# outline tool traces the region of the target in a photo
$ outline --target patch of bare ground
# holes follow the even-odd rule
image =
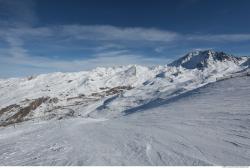
[[[29,81],[35,78],[35,76],[30,76],[26,79]]]
[[[13,105],[10,105],[4,108],[0,109],[0,116],[1,116],[6,112],[10,111],[14,109],[20,108],[20,105],[15,104],[11,104]]]
[[[68,107],[70,106],[57,106],[45,112],[48,113],[41,118],[42,119],[48,120],[51,119],[55,119],[57,118],[59,120],[70,117],[74,117],[75,111],[72,109]],[[59,112],[57,110],[63,110]],[[53,113],[54,110],[54,112],[57,111],[56,113]]]
[[[66,104],[68,105],[61,106],[63,105],[56,106],[52,106],[49,110],[45,111],[46,114],[41,118],[48,120],[46,119],[51,119],[56,118],[60,120],[61,119],[69,117],[74,117],[75,113],[75,111],[73,110],[75,106],[86,106],[90,103],[96,102],[96,101],[100,100],[99,98],[95,98],[87,97],[83,94],[79,94],[78,96],[66,98],[68,99],[65,100],[70,101]],[[51,103],[52,100],[57,100],[54,98],[52,99],[51,99],[47,102]],[[52,102],[55,103],[59,100],[55,101]],[[58,111],[58,110],[63,110],[59,112]],[[72,103],[70,103],[71,100]]]
[[[105,93],[107,96],[117,94],[124,92],[124,90],[130,90],[134,88],[131,86],[118,86],[113,88],[112,88],[106,91],[105,92]]]
[[[108,87],[101,87],[98,89],[103,90],[111,89]]]
[[[0,122],[0,126],[6,126],[12,124],[19,123],[24,121],[29,120],[26,116],[28,116],[31,112],[35,110],[42,104],[46,102],[48,104],[56,104],[59,102],[59,98],[41,97],[33,100],[27,99],[26,99],[22,102],[28,105],[23,107],[19,106],[21,105],[13,104],[4,108],[0,109],[0,117],[5,113],[11,112],[11,111],[15,110],[16,112],[15,114],[9,117],[4,121]],[[55,110],[60,110],[60,109],[64,110],[68,110],[68,112],[62,115],[72,117],[74,114],[74,110],[71,109],[70,106],[76,106],[80,105],[82,106],[86,105],[90,102],[96,101],[100,100],[100,98],[107,96],[124,93],[124,91],[133,89],[133,87],[131,86],[116,86],[118,87],[110,88],[101,88],[102,92],[93,93],[90,95],[94,97],[87,97],[83,94],[79,94],[78,96],[74,97],[67,98],[67,102],[73,100],[71,105],[70,103],[66,106],[53,106],[51,110],[45,111],[49,113]],[[48,115],[53,118],[54,113],[52,113]]]
[[[24,118],[32,111],[36,109],[43,103],[50,99],[49,97],[43,97],[35,99],[31,102],[30,102],[28,106],[22,107],[18,110],[18,112],[13,115],[6,120],[5,122],[1,123],[0,122],[0,126],[6,126],[12,124],[21,122],[26,120]],[[5,108],[1,109],[1,111],[6,112],[7,112],[13,108],[21,107],[18,105],[13,104],[15,105],[11,105]]]
[[[110,96],[111,95],[123,93],[125,90],[130,90],[134,88],[131,86],[118,86],[113,88],[104,87],[99,89],[103,90],[104,90],[104,91],[96,93],[92,93],[91,96],[98,97]]]
[[[85,98],[85,95],[83,94],[79,94],[78,96],[74,97],[67,98],[67,102],[68,101],[75,99],[80,99]]]
[[[55,103],[55,104],[59,102],[59,99],[55,97],[56,98],[51,98],[49,99],[49,103]]]

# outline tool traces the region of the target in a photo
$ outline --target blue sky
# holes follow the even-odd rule
[[[162,64],[166,64],[190,51],[198,49],[211,49],[228,52],[237,55],[250,55],[250,12],[249,8],[250,4],[250,0],[147,0],[143,1],[139,0],[49,0],[0,0],[0,78],[12,77],[60,71],[64,72],[71,71],[89,70],[98,66],[109,66],[129,64],[155,65]]]

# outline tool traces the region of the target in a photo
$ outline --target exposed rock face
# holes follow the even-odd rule
[[[102,87],[99,89],[103,91],[101,92],[92,93],[91,96],[98,97],[102,97],[109,96],[122,93],[127,90],[130,90],[134,88],[131,86],[116,86],[118,87],[110,88],[107,87],[105,88]]]
[[[128,86],[118,86],[113,88],[112,88],[106,91],[105,92],[105,93],[107,96],[121,93],[126,90],[130,90],[134,87]]]
[[[26,106],[25,107],[21,107],[18,105],[14,104],[0,110],[1,113],[8,112],[14,109],[18,111],[13,115],[8,118],[2,123],[0,123],[0,126],[3,126],[7,125],[24,121],[26,116],[32,111],[39,107],[42,103],[46,102],[49,98],[50,97],[42,97],[34,100]]]
[[[6,112],[8,112],[14,109],[20,108],[20,106],[16,104],[11,104],[13,105],[10,105],[4,108],[0,109],[0,116],[4,114]]]

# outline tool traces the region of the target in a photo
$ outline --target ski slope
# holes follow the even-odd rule
[[[250,95],[250,77],[240,77],[221,81],[196,89],[160,103],[156,102],[151,104],[153,106],[145,106],[138,110],[121,117],[106,120],[102,119],[80,118],[74,118],[58,120],[52,120],[36,122],[29,121],[18,124],[0,128],[0,164],[3,165],[243,165],[250,165],[250,113],[249,109]]]

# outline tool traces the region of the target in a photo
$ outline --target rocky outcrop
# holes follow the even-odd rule
[[[20,107],[19,105],[14,104],[0,110],[2,114],[8,112],[14,108],[16,109],[19,108],[16,113],[8,118],[4,122],[0,123],[0,126],[5,126],[11,124],[18,123],[24,121],[26,116],[31,112],[40,106],[40,105],[50,99],[48,98],[50,97],[40,97],[42,98],[38,98],[29,103],[28,105],[24,107]]]

